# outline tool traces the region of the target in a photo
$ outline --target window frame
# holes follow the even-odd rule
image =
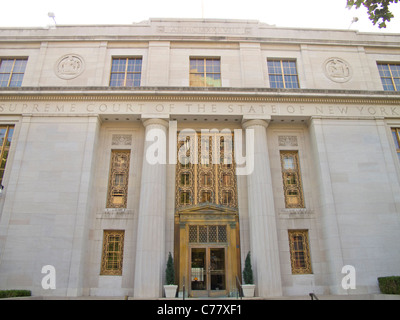
[[[221,57],[189,57],[189,86],[192,87],[222,87]],[[196,61],[195,60],[203,61],[203,67],[204,71],[202,72],[198,72],[192,71],[191,67],[192,61]],[[207,61],[210,62],[214,61],[218,61],[219,63],[219,72],[207,72]],[[207,85],[207,75],[219,75],[219,85]],[[203,85],[199,86],[200,85],[192,85],[193,81],[194,82],[198,83],[200,81],[196,80],[192,80],[192,75],[202,75],[203,77]],[[216,81],[215,78],[214,81]]]
[[[298,230],[288,230],[289,246],[290,255],[290,259],[292,274],[312,274],[312,268],[310,248],[309,239],[309,230],[302,230],[296,229]],[[296,248],[295,240],[294,237],[299,237],[300,235],[302,238],[301,245],[301,249]],[[299,256],[303,257],[303,261],[300,261],[300,267],[299,264]]]
[[[103,238],[102,255],[101,262],[100,275],[120,276],[122,275],[123,261],[124,244],[125,234],[125,230],[103,230]],[[110,248],[110,243],[111,245],[110,238],[113,236],[119,236],[118,246],[119,250],[111,251]],[[112,261],[118,266],[114,267],[109,267],[109,262],[110,262],[108,258],[110,253],[115,254],[117,259]]]
[[[285,208],[305,208],[304,194],[303,189],[302,182],[300,165],[299,154],[298,150],[279,150],[280,156],[283,188],[285,203]],[[293,168],[286,169],[284,159],[288,156],[292,156],[294,161],[293,162]],[[289,197],[289,193],[295,191],[298,193],[297,198],[298,204],[292,204]],[[290,177],[295,177],[297,181],[296,180],[296,184],[288,183]]]
[[[109,86],[112,87],[140,87],[141,85],[142,79],[143,57],[141,56],[113,56],[111,60],[111,65],[109,81]],[[122,71],[113,72],[113,64],[115,60],[125,60],[125,69],[122,73]],[[128,71],[129,61],[130,60],[139,60],[141,61],[140,70],[139,72],[135,71]],[[112,79],[113,75],[117,75],[118,74],[122,74],[124,75],[123,84],[122,86],[112,85]],[[132,83],[134,83],[130,86],[127,86],[127,81],[129,81],[128,77],[128,73],[133,75]],[[136,75],[139,74],[140,76],[139,85],[134,85],[135,83],[135,79],[134,75]]]
[[[393,76],[392,66],[398,66],[399,70],[400,70],[400,62],[377,62],[377,66],[379,74],[383,88],[384,91],[400,91],[400,71],[399,72],[399,76],[397,77]],[[380,66],[387,66],[390,74],[390,77],[382,75],[381,71]],[[394,89],[395,90],[391,90],[387,89],[386,90],[387,84],[384,83],[384,79],[390,79],[391,84]],[[396,85],[396,83],[395,79],[398,79],[399,84]]]
[[[131,157],[131,149],[111,149],[110,164],[108,185],[107,198],[106,208],[127,208],[128,187],[129,181],[129,176]],[[126,152],[128,160],[125,167],[121,169],[117,169],[115,159],[118,153],[121,154]],[[113,199],[116,192],[121,192],[122,201],[120,204],[114,203]],[[115,180],[114,178],[118,175],[123,175],[123,185],[115,184]]]
[[[24,76],[26,71],[26,67],[28,62],[28,58],[26,57],[0,57],[0,75],[7,75],[8,73],[8,79],[7,84],[8,85],[4,86],[1,85],[2,81],[0,81],[0,87],[21,87],[22,85]],[[1,66],[3,62],[8,60],[13,60],[13,63],[10,72],[1,72]],[[15,72],[15,65],[17,61],[25,61],[23,72]],[[16,85],[10,86],[12,82],[13,75],[18,75],[22,75],[22,76],[21,80],[17,82],[21,84],[14,86]]]
[[[297,59],[293,58],[267,58],[267,66],[269,82],[271,88],[282,89],[300,89],[299,74],[297,64]],[[284,61],[285,62],[291,62],[295,64],[295,68],[296,72],[295,74],[289,73],[285,73]],[[280,73],[272,73],[269,64],[269,62],[279,62],[280,64]],[[292,77],[295,76],[297,87],[292,87],[288,88],[288,81],[286,81],[286,77],[290,77],[288,76]],[[281,87],[273,85],[274,83],[278,84],[278,82],[271,79],[272,76],[280,76],[282,77],[282,81],[283,87]]]
[[[12,138],[14,134],[15,130],[15,125],[11,125],[5,124],[4,125],[0,125],[0,130],[2,129],[6,129],[4,137],[3,143],[0,147],[0,171],[3,171],[3,173],[0,177],[0,187],[2,184],[4,179],[4,175],[6,170],[8,158],[9,158],[9,154],[11,149]],[[6,157],[5,159],[4,168],[2,168],[2,162],[6,151],[7,151]],[[9,142],[9,144],[7,143],[10,135],[10,129],[12,129],[11,139]]]
[[[394,147],[395,145],[395,150],[397,154],[397,156],[400,162],[400,127],[390,127],[393,139]]]

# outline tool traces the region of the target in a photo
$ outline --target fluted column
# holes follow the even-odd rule
[[[266,129],[269,121],[258,119],[256,120],[248,120],[243,123],[243,129],[254,129],[254,171],[247,176],[248,194],[249,225],[250,239],[250,247],[255,278],[256,290],[258,290],[258,296],[265,297],[282,296],[282,291],[277,232],[273,193]]]
[[[160,155],[167,151],[159,148],[166,147],[168,122],[162,119],[148,119],[143,121],[145,128],[145,138],[142,169],[139,211],[138,216],[137,242],[135,266],[134,296],[140,298],[156,298],[162,296],[163,280],[163,275],[165,267],[165,230],[166,208],[166,179],[167,169],[166,160]],[[155,163],[154,156],[164,163]],[[165,139],[160,136],[165,135]],[[158,149],[158,152],[152,152]]]

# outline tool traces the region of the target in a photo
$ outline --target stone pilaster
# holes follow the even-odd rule
[[[163,285],[163,274],[165,270],[166,259],[165,258],[165,230],[166,208],[166,176],[167,172],[166,157],[163,163],[159,163],[151,164],[154,162],[149,151],[153,147],[155,143],[166,148],[168,121],[161,119],[147,119],[143,121],[145,128],[145,140],[143,158],[141,182],[141,189],[138,220],[138,230],[135,269],[134,296],[138,298],[154,298],[161,297]],[[156,142],[153,140],[154,134],[158,136],[165,133],[165,140]]]
[[[243,128],[254,130],[254,171],[247,176],[249,221],[250,244],[256,287],[258,291],[258,296],[265,297],[282,296],[282,291],[277,232],[273,193],[268,149],[267,134],[266,129],[268,125],[268,121],[261,119],[252,119],[243,122]]]

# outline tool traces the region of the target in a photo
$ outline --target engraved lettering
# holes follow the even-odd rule
[[[324,107],[316,107],[316,113],[319,114],[323,114],[324,113],[323,108]]]

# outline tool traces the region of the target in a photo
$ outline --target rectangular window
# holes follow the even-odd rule
[[[139,87],[141,83],[142,58],[113,58],[112,63],[110,81],[110,86],[115,87]]]
[[[130,150],[112,150],[109,180],[108,191],[107,204],[107,208],[126,208],[127,204],[128,178],[129,174],[130,156]]]
[[[400,161],[400,128],[393,128],[391,129],[396,149],[397,155]]]
[[[220,58],[190,58],[190,87],[221,87],[221,75]]]
[[[292,274],[311,274],[312,272],[310,255],[308,235],[308,230],[288,230],[289,237],[290,257],[291,260]]]
[[[14,130],[14,126],[0,126],[0,157],[1,161],[0,170],[0,184],[1,186],[6,166],[6,164],[11,144],[11,142]]]
[[[384,90],[387,91],[400,91],[400,63],[396,64],[382,63],[378,63],[378,68]]]
[[[299,84],[296,64],[296,60],[288,60],[272,59],[267,61],[269,76],[270,84],[271,88],[299,88]]]
[[[102,264],[101,262],[101,275],[122,275],[123,250],[124,242],[124,238],[125,230],[104,230],[103,239]]]
[[[177,208],[189,205],[193,205],[210,203],[232,208],[237,208],[238,200],[237,196],[236,171],[233,154],[233,134],[221,132],[203,132],[192,133],[185,138],[178,135],[177,150],[176,182],[175,203]]]
[[[189,243],[227,243],[227,232],[226,225],[189,225]]]
[[[27,63],[27,59],[0,59],[0,87],[21,87],[23,78]]]
[[[304,208],[304,203],[302,186],[299,162],[298,155],[298,151],[281,151],[280,153],[283,183],[285,199],[285,204],[286,208]]]

